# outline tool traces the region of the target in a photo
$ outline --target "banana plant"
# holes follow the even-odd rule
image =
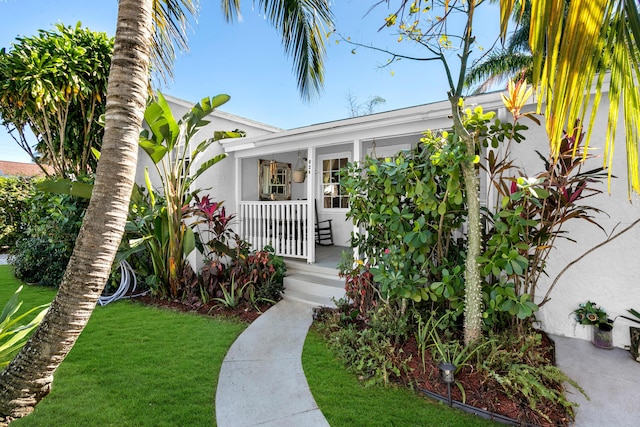
[[[225,158],[227,154],[219,154],[199,164],[199,158],[204,155],[212,144],[222,139],[241,137],[245,134],[241,131],[215,131],[212,137],[202,140],[192,149],[192,141],[203,127],[211,122],[204,118],[231,98],[227,95],[219,95],[209,98],[204,98],[181,118],[177,121],[164,96],[159,92],[156,98],[149,101],[144,116],[148,129],[142,130],[139,144],[150,157],[160,179],[165,206],[159,213],[159,218],[154,223],[161,230],[155,230],[154,236],[162,250],[163,265],[165,282],[160,286],[168,286],[168,296],[177,297],[180,286],[180,282],[185,266],[185,258],[195,247],[194,231],[183,222],[188,212],[187,208],[193,197],[199,190],[192,191],[191,187],[198,178],[211,167]],[[152,204],[155,204],[154,193],[148,171],[145,170],[146,185]],[[200,164],[196,170],[191,172],[192,166]]]

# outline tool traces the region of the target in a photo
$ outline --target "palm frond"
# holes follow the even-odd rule
[[[298,87],[303,98],[308,100],[320,92],[324,81],[325,28],[333,25],[333,17],[330,11],[328,0],[254,0],[260,10],[274,27],[280,32],[285,52],[293,57],[293,65],[298,83]],[[239,7],[239,0],[221,0],[226,19],[232,21],[240,14]]]
[[[483,93],[496,85],[515,77],[524,77],[530,80],[531,69],[533,64],[533,58],[530,54],[518,53],[510,53],[508,48],[491,53],[484,61],[476,65],[469,70],[465,80],[465,86],[472,87],[480,82],[480,84],[474,89],[473,94]]]
[[[153,17],[155,30],[153,34],[151,59],[154,69],[159,77],[165,81],[173,77],[172,69],[177,50],[184,52],[188,51],[188,37],[187,33],[191,26],[191,20],[196,21],[199,13],[199,0],[153,0]]]
[[[637,0],[611,0],[607,1],[571,0],[565,14],[566,0],[531,0],[531,25],[529,43],[534,56],[533,82],[540,93],[538,111],[545,105],[547,132],[557,156],[563,130],[569,124],[586,117],[591,110],[586,141],[588,145],[604,85],[608,84],[609,112],[607,134],[605,144],[605,165],[611,165],[616,129],[622,105],[625,128],[628,177],[629,189],[640,193],[640,182],[638,166],[638,155],[640,120],[640,102],[637,87],[640,76],[639,68],[640,56],[640,23]],[[514,0],[501,0],[501,30],[504,38],[507,29],[508,17],[513,12]],[[590,97],[595,83],[595,97]]]

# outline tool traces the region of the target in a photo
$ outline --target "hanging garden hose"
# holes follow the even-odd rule
[[[121,281],[118,288],[112,295],[102,295],[98,300],[98,304],[104,306],[119,299],[128,298],[139,296],[146,294],[148,291],[143,292],[136,295],[132,295],[136,288],[137,282],[135,272],[127,261],[124,260],[120,262]]]

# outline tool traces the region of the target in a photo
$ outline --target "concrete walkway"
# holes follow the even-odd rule
[[[233,344],[223,362],[219,377],[216,395],[216,419],[218,427],[281,426],[329,426],[311,395],[302,366],[301,358],[304,341],[309,327],[312,322],[312,309],[311,305],[284,299],[263,314],[246,329]]]
[[[640,426],[640,364],[632,359],[629,352],[619,348],[609,350],[599,349],[588,341],[568,337],[552,336],[555,343],[557,366],[584,389],[590,400],[586,399],[583,395],[569,386],[570,393],[568,399],[581,405],[576,409],[575,427],[600,427],[604,426],[627,427],[635,427]],[[621,326],[619,330],[614,328],[614,333],[628,333],[627,329]]]

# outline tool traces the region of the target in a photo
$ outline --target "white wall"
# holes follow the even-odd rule
[[[550,301],[543,306],[537,316],[544,330],[554,334],[591,340],[591,326],[575,325],[571,312],[581,303],[591,300],[602,306],[612,318],[625,313],[628,308],[640,308],[640,224],[620,237],[593,252],[571,267],[564,273],[550,294]],[[630,202],[627,196],[626,173],[626,162],[623,127],[621,123],[618,131],[613,171],[618,178],[612,180],[609,194],[606,180],[599,187],[604,193],[584,200],[585,205],[597,207],[605,212],[595,216],[595,221],[603,227],[606,233],[587,221],[579,220],[569,221],[565,229],[569,238],[574,239],[575,243],[565,239],[558,239],[556,249],[550,254],[546,271],[549,277],[541,277],[536,295],[538,304],[550,285],[563,268],[586,251],[605,240],[615,227],[618,232],[640,217],[637,196],[633,196]],[[545,129],[527,120],[526,124],[530,127],[525,142],[513,145],[513,156],[515,163],[524,167],[528,174],[533,175],[542,169],[541,162],[533,150],[537,149],[545,155],[549,154]],[[584,170],[602,166],[606,124],[606,114],[601,114],[598,118],[591,140],[592,153],[601,156],[596,160],[589,161]],[[613,335],[614,345],[621,348],[629,344],[628,326],[633,323],[620,318],[615,321]],[[608,108],[607,102],[603,99],[601,111],[606,112]]]

